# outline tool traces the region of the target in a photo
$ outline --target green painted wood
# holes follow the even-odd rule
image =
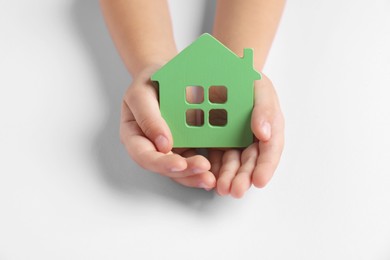
[[[253,49],[244,49],[244,57],[239,57],[220,42],[209,34],[204,34],[152,75],[151,79],[159,83],[159,97],[161,114],[166,121],[173,135],[174,147],[245,147],[253,143],[253,134],[251,130],[251,115],[253,106],[254,90],[254,81],[261,79],[261,75],[253,69]],[[193,104],[186,101],[186,90],[187,86],[203,86],[204,100],[199,104]],[[225,103],[214,103],[209,101],[209,90],[210,86],[224,86],[227,90],[227,99]],[[198,109],[204,112],[204,124],[200,126],[193,126],[186,123],[186,113],[187,109]],[[209,122],[209,112],[214,109],[222,109],[227,111],[226,126],[215,126],[215,121]],[[199,120],[199,114],[194,118]]]

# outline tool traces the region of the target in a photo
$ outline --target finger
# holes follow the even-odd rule
[[[209,171],[196,175],[191,176],[184,178],[171,178],[175,181],[185,186],[197,188],[202,188],[206,190],[210,190],[214,188],[216,183],[216,180],[214,174]]]
[[[187,164],[187,169],[192,172],[196,174],[202,173],[206,171],[209,171],[211,166],[209,160],[203,156],[198,154],[196,150],[197,149],[189,149],[182,151],[181,155],[185,158],[186,158]],[[174,151],[178,150],[180,149],[174,149],[176,150]]]
[[[269,141],[265,142],[259,141],[259,156],[252,177],[252,182],[256,187],[261,188],[265,186],[269,181],[272,177],[279,163],[283,148],[284,144],[284,120],[281,114],[275,117],[272,127],[273,131],[272,137]]]
[[[157,93],[149,79],[142,82],[135,82],[131,88],[127,92],[125,96],[125,101],[145,136],[154,143],[158,151],[165,153],[169,152],[172,148],[173,141],[171,133],[169,128],[165,121],[162,117],[160,112]]]
[[[126,139],[124,143],[128,153],[133,159],[136,162],[143,168],[151,171],[169,176],[171,176],[170,172],[171,173],[179,172],[183,171],[187,168],[187,164],[186,160],[179,155],[171,153],[170,154],[166,154],[156,151],[154,145],[147,138],[143,136],[136,135]]]
[[[241,198],[248,189],[250,188],[251,184],[252,174],[255,167],[258,154],[258,143],[254,143],[251,145],[242,152],[241,159],[241,166],[238,170],[237,173],[232,182],[230,193],[233,197],[237,198]]]
[[[210,171],[218,178],[220,169],[221,168],[222,158],[222,157],[224,153],[223,151],[214,149],[210,149],[209,152],[209,162],[210,160],[211,167]]]
[[[222,158],[222,164],[217,182],[217,193],[222,196],[227,195],[229,194],[232,181],[238,170],[240,166],[240,151],[233,149],[225,152]]]
[[[190,148],[175,148],[171,150],[174,151],[172,152],[182,155],[184,157],[190,157],[188,156],[184,156],[183,154],[187,152],[191,152],[192,150],[193,154],[190,156],[195,155],[197,154],[195,150],[196,149]]]
[[[184,149],[182,148],[178,148],[180,149],[175,149],[175,151],[176,151],[180,154],[185,158],[187,158],[198,155],[198,154],[195,149],[186,149],[181,151],[181,149]]]
[[[193,156],[186,158],[187,164],[188,166],[186,167],[194,173],[203,173],[201,172],[209,171],[211,166],[210,163],[204,156],[200,155],[197,155]]]
[[[186,159],[176,154],[171,153],[169,154],[165,154],[157,151],[153,143],[148,139],[142,135],[142,131],[139,127],[136,121],[130,121],[126,122],[122,122],[120,127],[120,131],[121,139],[125,146],[127,151],[132,159],[145,169],[158,173],[163,174],[167,174],[173,172],[177,172],[185,170],[187,167],[187,163]],[[122,109],[131,117],[131,113],[125,108]]]
[[[208,160],[204,157],[200,155],[194,155],[187,158],[185,158],[187,163],[187,168],[184,170],[180,172],[172,173],[171,177],[177,178],[181,178],[190,176],[194,175],[198,175],[209,171],[210,169],[210,164]],[[191,153],[192,155],[192,150]]]
[[[255,134],[256,138],[264,142],[270,140],[272,133],[271,125],[272,125],[273,118],[280,109],[278,99],[275,91],[271,81],[264,75],[261,81],[255,83],[255,101],[253,110],[252,115],[251,125],[253,133]]]
[[[133,135],[138,135],[143,136],[143,134],[142,130],[138,127],[131,125],[136,123],[133,113],[130,110],[128,106],[124,100],[122,103],[121,112],[120,133],[121,142],[124,144],[127,138]]]

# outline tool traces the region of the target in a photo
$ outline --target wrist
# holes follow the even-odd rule
[[[172,52],[168,53],[161,54],[154,56],[146,57],[141,61],[131,68],[129,68],[129,71],[132,77],[137,77],[141,74],[146,74],[144,73],[150,71],[154,72],[156,71],[172,59],[177,53],[178,52]]]
[[[152,75],[169,61],[167,60],[156,60],[154,61],[149,63],[143,64],[144,65],[138,67],[136,71],[131,72],[131,75],[133,79],[144,80],[149,81]]]

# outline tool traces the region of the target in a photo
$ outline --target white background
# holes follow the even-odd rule
[[[0,2],[0,260],[33,259],[271,259],[317,260],[330,259],[351,259],[390,260],[390,0],[367,0],[289,1],[264,72],[275,82],[286,117],[286,145],[282,161],[270,185],[263,190],[251,189],[242,200],[218,196],[211,192],[185,188],[166,179],[141,169],[130,160],[119,142],[118,127],[121,96],[131,80],[113,47],[102,19],[97,0],[22,0]],[[171,5],[177,44],[182,49],[203,32],[210,31],[214,2],[171,0]]]

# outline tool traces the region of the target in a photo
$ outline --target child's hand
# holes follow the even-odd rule
[[[255,83],[255,101],[252,117],[252,129],[257,140],[251,145],[244,150],[234,149],[221,150],[215,149],[210,149],[209,154],[209,158],[211,165],[211,171],[216,175],[217,179],[216,191],[221,195],[226,195],[230,194],[237,198],[242,197],[252,184],[259,188],[263,187],[268,183],[277,167],[280,159],[284,144],[284,119],[281,111],[276,93],[271,81],[263,74],[263,78]]]
[[[283,149],[284,139],[284,120],[274,88],[270,80],[263,75],[262,80],[255,82],[255,103],[252,115],[252,130],[258,140],[244,150],[236,149],[209,149],[208,159],[198,154],[195,149],[172,149],[172,135],[166,123],[160,114],[157,91],[150,80],[151,76],[159,67],[145,69],[135,77],[123,100],[120,132],[121,140],[124,144],[129,154],[141,167],[168,177],[185,186],[203,188],[208,190],[214,188],[221,195],[231,195],[237,198],[242,197],[252,183],[257,187],[264,187],[271,178],[278,164]],[[220,93],[214,93],[217,99]]]
[[[160,114],[157,91],[150,80],[151,75],[160,67],[156,67],[146,69],[134,77],[133,82],[125,94],[122,107],[120,130],[121,141],[125,146],[129,154],[141,167],[168,177],[186,186],[203,188],[208,189],[215,187],[216,181],[215,177],[210,171],[210,162],[204,157],[196,154],[194,150],[177,150],[175,154],[172,151],[172,135],[166,123]]]
[[[129,72],[133,77],[133,82],[124,97],[120,131],[121,139],[131,157],[142,167],[169,177],[186,186],[210,189],[215,187],[220,195],[231,194],[235,197],[241,197],[252,183],[258,187],[262,187],[268,182],[276,168],[283,148],[284,121],[272,83],[265,77],[255,85],[255,104],[252,116],[252,129],[258,140],[244,150],[234,149],[210,149],[208,159],[196,153],[196,149],[176,149],[172,151],[172,138],[169,128],[160,115],[157,92],[149,78],[159,67],[144,69],[146,65],[160,61],[168,61],[177,54],[167,1],[118,1],[100,0],[105,18],[113,39]],[[254,67],[261,71],[274,36],[284,5],[284,1],[219,1],[216,9],[213,35],[239,56],[244,48],[249,46],[254,49]],[[223,119],[220,114],[209,120]]]

